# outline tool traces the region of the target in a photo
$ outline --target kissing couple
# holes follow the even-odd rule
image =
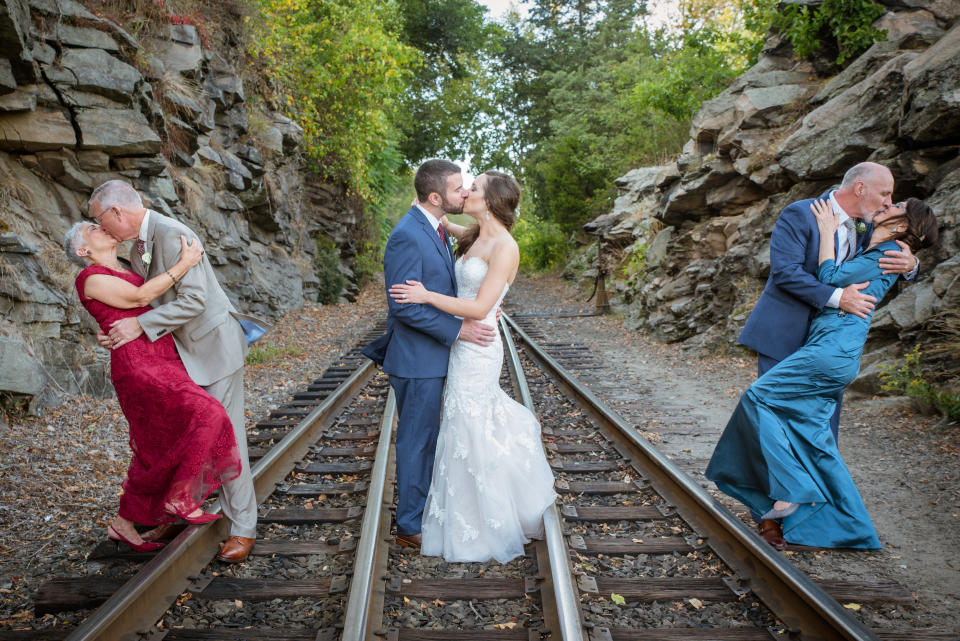
[[[496,325],[498,308],[518,272],[519,248],[511,233],[520,199],[520,188],[514,177],[494,170],[483,173],[465,190],[459,165],[435,158],[420,165],[414,179],[417,201],[394,228],[385,247],[384,270],[388,308],[387,331],[362,351],[389,374],[399,414],[396,443],[397,511],[397,542],[404,547],[419,548],[423,554],[460,562],[496,560],[503,563],[524,553],[524,544],[543,535],[542,514],[555,500],[554,479],[541,444],[539,422],[529,410],[506,395],[499,385],[504,350]],[[476,223],[467,228],[449,221],[446,214],[470,215]],[[451,234],[459,241],[455,253],[448,238]]]

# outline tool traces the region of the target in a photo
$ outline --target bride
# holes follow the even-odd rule
[[[444,557],[448,561],[485,561],[492,558],[503,563],[524,553],[524,546],[532,538],[542,538],[542,514],[555,500],[554,479],[540,442],[540,427],[534,414],[507,396],[498,384],[503,362],[503,347],[499,334],[492,345],[485,347],[458,340],[451,349],[433,474],[422,525],[422,554]],[[425,303],[451,314],[495,325],[497,309],[518,272],[519,248],[510,234],[521,192],[513,176],[490,170],[476,178],[462,209],[478,223],[468,228],[443,219],[446,230],[458,239],[456,274],[459,296],[455,298],[426,290],[417,280],[390,286],[390,296],[399,303]]]

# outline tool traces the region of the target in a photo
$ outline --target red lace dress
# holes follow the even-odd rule
[[[176,520],[163,508],[168,503],[182,513],[191,513],[216,487],[240,475],[241,463],[231,422],[222,404],[192,381],[180,359],[173,338],[168,334],[152,343],[145,334],[111,352],[111,378],[120,405],[128,421],[132,456],[119,505],[120,517],[142,524],[157,524]],[[75,282],[81,302],[106,333],[117,319],[138,316],[152,308],[118,309],[84,296],[84,283],[91,274],[105,274],[120,278],[136,286],[143,284],[141,276],[100,266],[89,266],[80,273]]]

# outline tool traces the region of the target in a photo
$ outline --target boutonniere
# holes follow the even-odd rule
[[[144,252],[146,253],[142,254],[141,259],[144,265],[149,265],[152,261],[152,256],[150,252]]]
[[[867,228],[865,223],[862,221],[857,220],[856,225],[855,225],[857,233],[861,234],[865,233]]]

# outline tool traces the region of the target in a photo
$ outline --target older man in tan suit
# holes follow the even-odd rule
[[[227,562],[240,562],[246,559],[256,537],[257,506],[247,451],[245,426],[243,377],[247,343],[241,320],[252,321],[265,328],[263,321],[237,313],[220,285],[208,260],[205,256],[203,261],[191,270],[173,287],[152,303],[154,309],[139,316],[120,320],[114,323],[108,335],[100,335],[101,344],[115,349],[145,333],[152,342],[167,334],[172,334],[185,367],[192,379],[223,404],[232,422],[243,467],[240,477],[223,485],[221,503],[224,514],[231,523],[230,538],[222,545],[218,558]],[[102,184],[93,192],[88,205],[89,213],[105,231],[120,241],[138,239],[130,257],[134,271],[147,279],[162,273],[178,261],[181,247],[180,235],[194,240],[197,235],[181,223],[144,207],[138,193],[125,181],[113,180]],[[161,527],[143,538],[162,538]]]

